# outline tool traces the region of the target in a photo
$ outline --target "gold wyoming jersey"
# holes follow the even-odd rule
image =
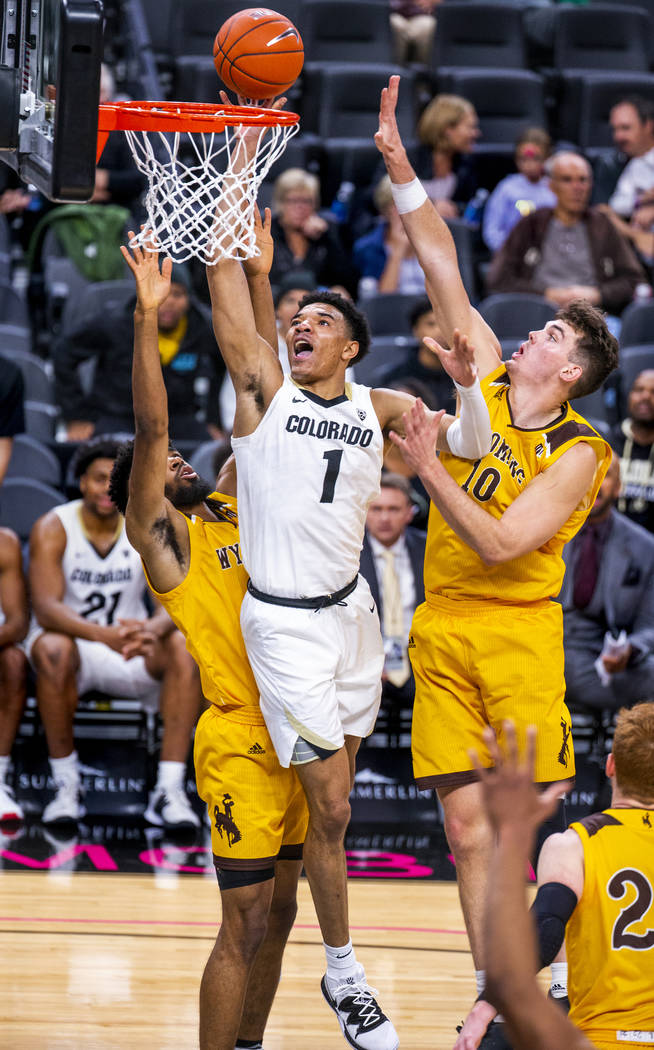
[[[492,440],[490,453],[474,463],[441,451],[441,462],[460,487],[492,517],[499,518],[534,478],[553,464],[572,446],[582,440],[589,442],[595,450],[598,464],[593,484],[583,500],[557,534],[540,548],[500,565],[489,566],[449,527],[433,504],[430,508],[425,563],[425,591],[457,600],[495,599],[513,603],[531,602],[557,596],[564,575],[563,546],[577,533],[592,506],[611,459],[610,445],[566,402],[562,407],[561,415],[545,428],[526,430],[513,425],[508,397],[510,386],[508,375],[503,364],[480,382],[491,420]]]
[[[225,714],[237,710],[241,721],[250,714],[253,720],[260,722],[259,693],[248,660],[240,628],[240,610],[248,579],[240,554],[239,534],[235,500],[214,492],[211,498],[217,499],[233,513],[231,520],[208,522],[194,516],[187,518],[190,544],[190,564],[185,580],[169,592],[159,593],[149,584],[153,593],[165,608],[176,625],[185,636],[187,648],[199,666],[204,696]]]
[[[580,837],[584,852],[584,889],[566,929],[566,944],[569,966],[570,1019],[592,1039],[628,1044],[625,1033],[652,1032],[650,1041],[654,1042],[654,812],[637,808],[614,808],[569,825]]]

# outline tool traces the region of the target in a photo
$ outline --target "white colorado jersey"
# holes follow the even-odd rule
[[[239,520],[242,558],[255,586],[266,593],[284,597],[311,597],[334,592],[345,586],[357,575],[368,505],[379,491],[384,439],[367,386],[346,383],[346,393],[328,401],[296,385],[290,377],[286,377],[253,434],[231,439],[237,466]]]
[[[77,613],[91,622],[105,626],[117,624],[120,619],[146,619],[148,614],[144,601],[145,580],[140,557],[128,541],[123,520],[120,532],[113,547],[103,559],[87,537],[81,518],[82,500],[76,500],[53,508],[66,531],[66,545],[62,562],[65,584],[64,603]]]

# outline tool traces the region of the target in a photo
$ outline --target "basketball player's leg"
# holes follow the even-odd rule
[[[297,913],[297,886],[302,867],[302,860],[286,860],[278,859],[275,865],[274,889],[267,918],[267,928],[250,972],[239,1031],[239,1040],[250,1042],[262,1041],[267,1021],[280,980],[283,953]]]
[[[157,640],[145,658],[145,665],[149,674],[161,683],[159,698],[159,708],[163,726],[160,760],[186,763],[193,731],[201,709],[202,697],[199,674],[196,663],[186,648],[184,636],[176,629],[163,640]]]
[[[44,630],[28,648],[29,657],[36,675],[36,694],[40,717],[44,727],[50,759],[59,759],[69,756],[74,750],[73,721],[78,701],[78,690],[76,678],[80,663],[78,646],[72,637]]]
[[[230,879],[247,879],[252,873],[246,871],[225,873],[221,885],[222,921],[216,941],[205,967],[200,988],[200,1050],[233,1050],[240,1031],[248,984],[257,954],[265,938],[274,887],[273,867],[267,879],[247,885],[232,885]],[[255,878],[262,873],[256,871]]]
[[[14,742],[27,695],[27,659],[22,649],[15,645],[8,645],[0,649],[0,757],[9,756]],[[3,779],[0,774],[0,784]]]

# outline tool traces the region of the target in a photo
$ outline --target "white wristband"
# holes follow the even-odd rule
[[[461,413],[448,428],[445,438],[453,455],[469,459],[477,459],[487,454],[490,448],[492,434],[487,406],[483,396],[478,377],[471,386],[462,386],[455,382],[456,389],[461,401]]]
[[[391,187],[393,199],[399,214],[403,214],[411,212],[420,207],[428,198],[427,194],[420,180],[416,177],[411,182],[407,183],[397,184],[391,183]]]

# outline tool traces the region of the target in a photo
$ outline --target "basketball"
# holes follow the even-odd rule
[[[283,15],[265,8],[253,8],[234,13],[222,26],[215,39],[213,51],[214,61],[218,75],[227,88],[249,99],[265,99],[282,94],[294,83],[302,69],[304,53],[302,40],[296,27]]]

